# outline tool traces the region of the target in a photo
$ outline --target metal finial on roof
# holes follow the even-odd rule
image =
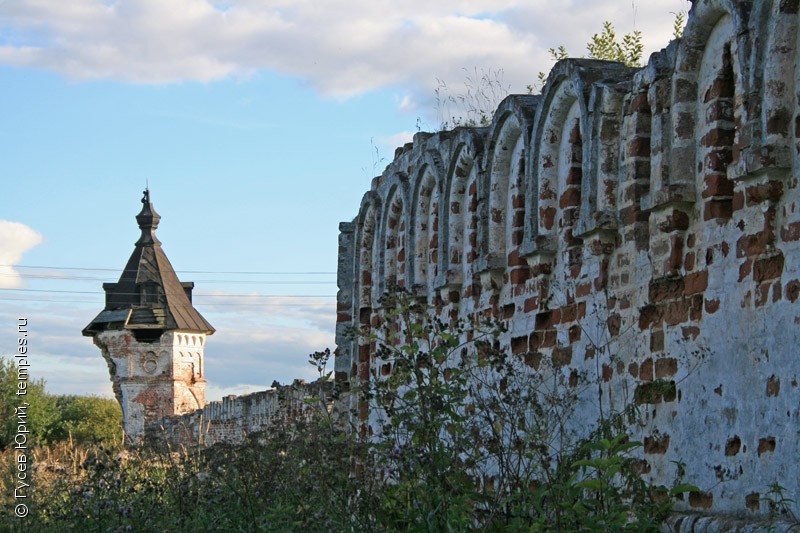
[[[154,244],[160,244],[155,235],[155,231],[158,226],[161,217],[155,210],[151,202],[149,189],[145,189],[141,200],[142,206],[142,210],[136,217],[137,222],[142,232],[142,234],[137,244],[141,245]]]

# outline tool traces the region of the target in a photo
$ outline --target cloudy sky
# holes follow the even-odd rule
[[[568,0],[557,2],[542,0],[227,0],[0,0],[0,294],[0,353],[10,355],[15,350],[17,317],[29,318],[33,375],[46,379],[49,390],[56,393],[112,395],[108,373],[98,349],[79,332],[103,308],[102,283],[117,280],[139,234],[134,218],[146,183],[162,219],[158,235],[181,280],[196,282],[195,305],[218,330],[206,347],[208,399],[262,389],[273,382],[314,376],[305,355],[333,344],[335,280],[338,222],[353,219],[371,178],[381,172],[399,146],[419,130],[436,131],[443,117],[460,111],[437,106],[435,93],[460,95],[468,82],[486,74],[506,91],[521,92],[552,64],[547,49],[563,44],[575,57],[585,54],[585,42],[609,19],[620,34],[642,30],[647,55],[669,43],[675,13],[689,9],[686,0]]]

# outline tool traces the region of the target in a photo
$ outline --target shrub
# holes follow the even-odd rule
[[[0,356],[0,450],[7,448],[9,444],[13,442],[18,426],[18,418],[15,412],[15,408],[24,402],[28,402],[25,415],[25,422],[28,432],[28,445],[45,444],[52,441],[52,433],[59,416],[57,407],[54,398],[46,393],[44,379],[31,379],[27,374],[27,369],[19,367],[14,359],[7,359]],[[26,385],[24,394],[18,395],[21,374],[25,376]]]
[[[122,442],[122,411],[120,405],[115,399],[111,399],[89,396],[56,396],[55,401],[61,417],[55,424],[52,434],[53,440],[67,440],[71,437],[76,442],[82,444],[91,444],[102,443],[108,445]]]
[[[523,355],[510,355],[500,348],[500,339],[505,333],[502,322],[476,319],[443,322],[402,291],[383,299],[381,326],[369,336],[377,347],[373,374],[361,393],[370,404],[371,453],[377,468],[372,474],[383,481],[382,496],[375,512],[377,523],[385,529],[456,530],[487,528],[559,531],[587,528],[597,530],[655,530],[670,510],[669,490],[648,485],[639,474],[634,453],[642,445],[630,439],[625,422],[635,414],[635,405],[608,417],[599,409],[594,431],[583,435],[572,418],[584,390],[593,385],[584,377],[582,386],[566,387],[558,383],[556,369],[543,360],[537,370],[527,366]]]

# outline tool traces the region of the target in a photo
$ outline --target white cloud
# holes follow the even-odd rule
[[[0,288],[16,288],[22,285],[22,280],[18,272],[12,266],[19,263],[24,253],[42,242],[43,238],[40,234],[31,228],[21,223],[4,220],[0,220]]]
[[[589,35],[600,30],[601,20],[614,21],[620,34],[633,29],[634,11],[627,0],[548,2],[544,0],[459,0],[394,2],[369,0],[232,0],[223,4],[207,0],[121,0],[109,4],[90,0],[27,0],[0,4],[0,27],[11,30],[16,39],[0,48],[0,63],[53,70],[78,79],[112,78],[137,83],[165,83],[189,80],[210,81],[265,69],[307,80],[323,94],[345,97],[390,85],[404,85],[428,95],[439,77],[452,83],[463,79],[462,68],[503,69],[513,90],[524,90],[540,70],[549,70],[548,47],[564,44],[574,55],[582,55]],[[685,0],[657,0],[637,6],[636,21],[651,52],[667,43],[671,29],[671,11],[687,9]]]
[[[408,112],[414,110],[416,106],[411,95],[409,94],[405,94],[400,101],[398,106],[398,110],[402,112]]]

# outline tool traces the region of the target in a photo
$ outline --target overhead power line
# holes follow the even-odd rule
[[[308,281],[294,280],[232,280],[217,279],[213,280],[192,280],[196,283],[204,283],[208,284],[213,283],[248,284],[297,285],[312,285],[335,284],[337,281],[328,281],[312,280]],[[76,281],[99,282],[109,282],[110,278],[104,278],[80,276],[33,274],[27,274],[23,273],[17,274],[4,274],[0,273],[0,277],[11,278],[34,279],[55,280]]]
[[[245,307],[298,307],[312,305],[325,305],[334,304],[334,302],[327,302],[316,304],[312,302],[292,302],[283,301],[279,302],[238,303],[209,303],[204,305],[218,307],[216,306]],[[7,301],[31,303],[31,302],[56,303],[76,303],[89,304],[102,307],[103,303],[102,300],[75,300],[55,298],[13,298],[0,296],[0,301]]]
[[[32,281],[66,281],[74,283],[90,283],[114,282],[122,270],[118,269],[40,265],[7,265],[0,265],[24,271],[14,274],[0,273],[0,279],[17,277]],[[251,294],[233,293],[229,291],[221,293],[194,292],[193,296],[201,304],[219,306],[288,306],[309,305],[313,299],[323,299],[328,303],[336,294]],[[99,286],[94,290],[0,288],[0,294],[8,296],[15,292],[20,297],[6,297],[0,296],[0,300],[27,302],[48,302],[102,304],[104,294]],[[261,285],[280,286],[311,286],[336,285],[334,280],[233,279],[207,279],[194,281],[203,284]],[[177,271],[186,274],[205,274],[255,276],[299,275],[306,276],[324,276],[335,275],[335,272],[314,271],[294,272],[262,271],[201,271]],[[58,298],[57,295],[90,295],[101,298],[94,300],[85,300]],[[115,272],[114,280],[102,276],[101,272]],[[58,274],[51,271],[75,271],[76,275],[68,274]],[[237,299],[237,302],[221,302],[222,298]],[[89,275],[77,275],[84,271]],[[49,272],[35,272],[39,269]],[[54,298],[46,298],[50,294]]]
[[[176,273],[193,274],[217,274],[240,275],[336,275],[336,271],[215,271],[193,270],[175,270]],[[120,269],[96,267],[97,268],[59,266],[41,265],[22,265],[0,264],[0,267],[34,269],[65,270],[90,271],[102,271],[122,273],[127,269]]]
[[[275,295],[222,293],[218,294],[197,293],[193,293],[193,297],[226,297],[263,298],[331,298],[336,296],[334,295]],[[0,288],[0,291],[35,292],[42,293],[88,294],[98,295],[98,291],[53,290],[49,289],[31,289],[9,288]],[[137,296],[139,293],[116,293],[114,295]]]

